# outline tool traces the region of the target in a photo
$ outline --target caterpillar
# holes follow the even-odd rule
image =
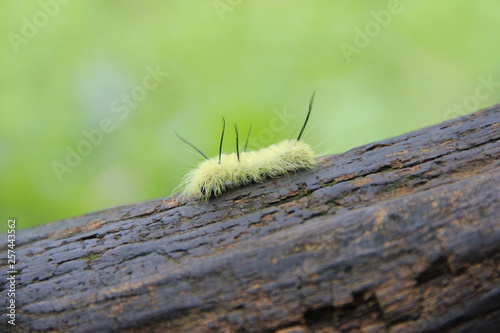
[[[311,168],[316,164],[315,155],[309,145],[303,142],[301,138],[310,116],[315,94],[313,93],[309,103],[309,109],[304,123],[296,140],[284,140],[268,147],[255,151],[246,152],[251,129],[251,125],[248,132],[244,149],[240,154],[239,146],[238,127],[234,124],[236,136],[236,153],[222,154],[222,148],[225,129],[225,121],[224,117],[218,157],[209,158],[199,149],[176,133],[179,139],[194,149],[205,158],[197,167],[185,175],[178,187],[183,187],[180,200],[206,200],[218,196],[230,189],[264,181],[269,178],[276,177],[297,171]]]

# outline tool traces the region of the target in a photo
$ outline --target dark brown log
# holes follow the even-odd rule
[[[318,168],[234,190],[206,204],[178,204],[173,197],[98,212],[21,231],[17,234],[17,326],[8,328],[2,315],[2,327],[16,331],[102,332],[116,330],[128,332],[493,332],[500,326],[500,167],[500,105],[471,115],[321,159]],[[1,235],[1,245],[5,247],[6,235]]]

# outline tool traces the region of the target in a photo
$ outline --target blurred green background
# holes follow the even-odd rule
[[[0,190],[1,232],[5,231],[8,218],[16,217],[19,229],[114,206],[168,196],[187,170],[203,159],[174,135],[176,130],[210,156],[217,154],[222,115],[228,123],[225,152],[234,152],[233,123],[237,122],[241,132],[246,133],[249,124],[254,125],[250,142],[255,149],[289,137],[300,129],[312,91],[317,90],[314,110],[304,140],[314,146],[317,153],[330,154],[434,124],[498,103],[500,99],[500,1],[493,1],[236,1],[72,1],[64,0],[1,1],[0,30],[3,37],[0,47]]]

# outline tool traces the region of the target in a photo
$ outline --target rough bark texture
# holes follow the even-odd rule
[[[115,330],[127,332],[492,332],[500,323],[500,193],[500,105],[468,116],[321,159],[318,168],[232,191],[208,203],[180,204],[170,198],[120,207],[21,231],[17,236],[18,279],[17,294],[17,331],[97,332]],[[5,249],[4,234],[0,241]]]

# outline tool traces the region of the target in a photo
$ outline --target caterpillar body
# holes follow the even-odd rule
[[[285,140],[260,150],[247,152],[248,139],[251,128],[248,133],[244,151],[240,153],[238,142],[238,130],[236,124],[234,125],[236,134],[236,153],[228,154],[222,154],[222,146],[225,128],[225,121],[223,117],[223,127],[220,144],[218,157],[208,158],[200,150],[177,134],[180,139],[200,153],[206,160],[202,162],[185,176],[180,184],[183,188],[180,198],[198,200],[219,196],[229,189],[263,181],[269,178],[284,175],[288,173],[311,168],[316,164],[315,155],[309,145],[300,140],[309,118],[314,98],[314,93],[310,101],[307,116],[297,140]]]

